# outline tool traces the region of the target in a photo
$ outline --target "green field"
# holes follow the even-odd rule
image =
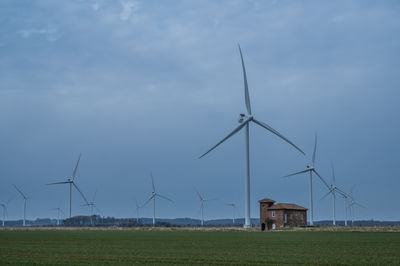
[[[262,264],[361,264],[400,265],[400,232],[312,232],[308,231],[268,232],[223,231],[181,230],[9,230],[0,230],[0,264],[53,264],[66,264],[70,265],[89,264],[124,264],[128,265],[137,264],[217,264],[222,265],[249,264],[253,265]]]

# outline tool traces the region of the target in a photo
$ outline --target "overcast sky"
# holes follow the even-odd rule
[[[252,110],[256,118],[270,125],[306,151],[306,157],[277,137],[253,124],[250,129],[251,174],[251,216],[259,217],[258,200],[267,197],[280,202],[289,202],[308,207],[308,176],[304,175],[286,179],[280,177],[292,172],[302,170],[311,159],[315,132],[318,132],[317,168],[328,182],[332,183],[330,161],[335,165],[337,186],[348,192],[354,186],[354,197],[364,208],[356,208],[355,219],[400,220],[400,143],[399,81],[400,73],[400,5],[398,1],[260,1],[254,0],[200,1],[22,0],[1,0],[0,5],[0,201],[8,204],[9,219],[22,218],[24,203],[11,185],[16,184],[29,196],[27,218],[56,217],[56,212],[48,209],[58,207],[68,212],[68,185],[46,186],[49,182],[63,181],[71,175],[79,153],[83,155],[75,181],[89,199],[97,192],[96,203],[105,216],[135,217],[134,197],[142,204],[151,194],[150,171],[154,176],[158,192],[175,201],[157,201],[157,217],[199,217],[200,204],[195,193],[195,187],[206,197],[218,199],[205,204],[205,219],[231,217],[231,208],[224,203],[233,202],[237,204],[240,218],[244,216],[244,132],[240,132],[201,160],[197,158],[236,127],[239,113],[245,112],[242,72],[237,44],[241,44],[247,69]],[[330,197],[319,200],[327,191],[319,180],[314,179],[314,220],[332,219],[332,201]],[[73,215],[89,213],[78,193],[73,193]],[[344,219],[343,199],[337,198],[337,219]],[[149,204],[140,214],[149,218],[153,213]]]

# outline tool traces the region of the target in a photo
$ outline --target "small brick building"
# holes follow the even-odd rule
[[[285,203],[279,203],[275,204],[276,201],[267,198],[259,200],[260,206],[260,223],[262,231],[274,229],[279,227],[292,226],[307,226],[307,208],[305,208],[295,204]]]

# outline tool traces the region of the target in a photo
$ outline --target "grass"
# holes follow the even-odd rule
[[[24,265],[45,264],[51,265],[58,264],[72,265],[103,264],[141,265],[146,264],[185,264],[241,265],[282,264],[359,264],[400,265],[400,232],[337,232],[315,231],[251,232],[242,231],[200,230],[0,230],[0,264]]]

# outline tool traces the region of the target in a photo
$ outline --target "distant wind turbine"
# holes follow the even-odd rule
[[[233,224],[235,224],[235,216],[237,211],[236,210],[236,204],[232,203],[228,203],[225,205],[231,206],[233,209],[233,216],[232,221],[233,219]]]
[[[13,185],[15,188],[19,193],[23,199],[24,201],[24,210],[23,225],[24,227],[26,224],[26,203],[29,198],[25,196],[23,192],[14,184]]]
[[[71,218],[72,208],[72,185],[78,191],[84,200],[86,204],[89,204],[88,200],[86,198],[74,181],[76,175],[80,160],[81,156],[81,154],[79,154],[78,160],[72,174],[72,176],[65,181],[61,182],[50,183],[46,185],[68,184],[69,184],[70,189],[69,190],[70,201],[69,212],[69,218]]]
[[[157,193],[156,190],[154,182],[154,179],[152,174],[149,175],[151,175],[152,185],[152,194],[150,198],[143,204],[143,207],[147,205],[152,199],[153,201],[153,226],[155,226],[155,214],[156,204],[155,206],[156,201],[156,197],[162,198],[171,202],[173,202],[172,200],[168,198]]]
[[[239,49],[241,60],[243,73],[244,83],[245,103],[247,111],[247,115],[241,113],[238,120],[240,125],[236,128],[224,138],[210,149],[199,157],[201,158],[213,150],[222,143],[238,132],[245,127],[245,162],[246,166],[245,185],[245,221],[244,228],[251,228],[250,211],[250,169],[249,146],[249,126],[251,121],[281,138],[305,155],[303,151],[293,143],[274,129],[268,125],[260,121],[255,119],[251,112],[250,99],[248,87],[246,71],[242,53],[241,49],[239,44]]]
[[[94,209],[95,210],[99,213],[99,216],[101,212],[98,208],[95,203],[95,199],[97,194],[97,190],[96,190],[93,197],[91,201],[87,203],[82,205],[83,206],[88,206],[90,210],[90,217],[91,225],[93,225],[93,219],[92,217],[94,213]]]
[[[57,224],[59,227],[60,223],[60,213],[62,214],[64,213],[60,207],[56,207],[58,208],[52,208],[49,210],[57,210]]]
[[[366,207],[362,205],[355,201],[353,192],[353,188],[351,188],[350,193],[350,200],[351,200],[349,204],[351,214],[352,222],[352,227],[354,224],[354,215],[355,217],[354,207],[357,206],[364,208]]]
[[[313,223],[313,200],[312,179],[313,173],[319,178],[328,189],[330,189],[329,185],[327,183],[317,171],[316,172],[315,166],[315,162],[317,147],[317,134],[315,134],[315,139],[314,148],[312,156],[311,168],[309,164],[308,166],[307,164],[306,169],[295,173],[284,176],[285,177],[290,177],[296,175],[305,173],[309,172],[309,200],[310,214],[309,212],[310,218],[310,224],[312,227]]]
[[[347,194],[339,188],[336,185],[335,175],[333,163],[331,163],[332,173],[332,178],[333,184],[331,184],[329,188],[329,192],[322,197],[321,200],[328,196],[330,194],[332,194],[333,206],[333,224],[335,227],[336,223],[336,209],[335,211],[336,205],[335,206],[336,196],[336,192],[337,192],[343,196],[343,197],[348,195]]]
[[[345,227],[349,226],[348,225],[348,216],[347,218],[348,208],[347,210],[348,206],[348,200],[350,196],[346,193],[342,194],[343,193],[339,194],[343,197],[344,201],[345,218]]]
[[[139,223],[139,211],[141,207],[138,203],[135,197],[136,211],[136,220],[138,225]]]
[[[216,199],[207,199],[205,198],[199,193],[197,189],[195,189],[200,201],[200,205],[201,217],[201,226],[205,225],[204,224],[204,203],[208,201],[214,200]]]
[[[3,208],[3,212],[2,227],[6,226],[5,225],[5,220],[7,212],[7,208],[5,204],[1,203],[0,202],[0,206]]]

